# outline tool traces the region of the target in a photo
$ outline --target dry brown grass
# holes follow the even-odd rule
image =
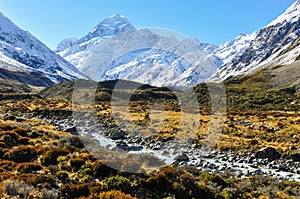
[[[272,146],[281,150],[287,153],[294,153],[290,149],[291,145],[300,149],[300,115],[298,112],[270,111],[257,111],[251,110],[247,111],[235,110],[230,110],[227,114],[227,118],[224,125],[216,147],[217,150],[233,149],[243,152],[255,151],[259,148],[266,146]],[[194,120],[195,116],[191,111],[185,113],[186,119],[183,124],[181,116],[182,113],[176,102],[168,102],[160,101],[156,102],[134,101],[127,107],[122,107],[118,113],[113,113],[109,102],[100,102],[95,105],[95,109],[99,119],[118,124],[113,118],[117,115],[122,119],[128,119],[132,123],[126,123],[126,130],[135,130],[140,127],[140,133],[146,136],[151,135],[162,137],[176,136],[187,137],[187,132],[190,137],[196,138],[199,143],[203,143],[209,130],[211,118],[211,114],[209,110],[201,110],[201,114],[195,117],[199,118],[197,128]],[[19,101],[9,100],[0,102],[0,112],[16,114],[33,112],[37,110],[61,110],[72,111],[72,103],[62,99],[38,99],[36,100],[23,100]],[[42,120],[31,119],[22,121],[22,125],[34,127],[38,130],[49,132],[56,134],[61,134],[61,132],[57,132],[55,128],[48,123]],[[41,146],[46,143],[40,139],[37,139],[33,142]],[[20,125],[20,123],[15,121],[6,121],[14,125]],[[80,107],[85,109],[85,104]],[[243,125],[248,122],[250,125]],[[0,120],[5,119],[0,116]]]

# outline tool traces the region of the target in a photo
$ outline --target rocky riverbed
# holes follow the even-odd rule
[[[76,122],[70,114],[66,113],[58,116],[52,115],[39,115],[35,114],[27,115],[22,115],[22,117],[31,118],[37,118],[46,120],[60,129],[75,135],[85,136],[97,140],[100,145],[110,150],[119,150],[130,153],[147,153],[152,154],[165,161],[166,164],[189,165],[193,166],[200,170],[205,170],[209,172],[220,173],[228,172],[240,178],[257,175],[267,175],[282,180],[288,180],[300,182],[300,160],[282,155],[273,148],[269,147],[263,148],[252,154],[240,154],[230,151],[218,151],[202,149],[200,145],[194,143],[192,139],[183,142],[175,137],[161,138],[155,138],[155,136],[142,136],[137,132],[126,132],[116,125],[107,123],[103,121],[95,122],[83,119],[88,116],[83,115],[82,122],[75,124]]]

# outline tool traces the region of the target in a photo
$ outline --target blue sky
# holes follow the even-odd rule
[[[221,0],[153,0],[149,1],[135,0],[32,0],[0,0],[0,11],[14,22],[21,28],[29,31],[52,49],[62,40],[69,37],[75,37],[80,38],[92,30],[95,25],[105,18],[117,13],[125,15],[128,19],[136,28],[149,27],[155,27],[166,28],[178,31],[190,37],[196,38],[203,42],[213,43],[217,45],[234,38],[241,32],[250,33],[261,28],[266,25],[287,9],[295,0],[229,0],[225,1]]]

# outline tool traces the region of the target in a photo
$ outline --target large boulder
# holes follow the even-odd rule
[[[259,150],[255,153],[255,158],[266,159],[272,159],[270,160],[278,159],[282,156],[280,154],[275,148],[271,147],[266,147],[264,148],[263,148]]]

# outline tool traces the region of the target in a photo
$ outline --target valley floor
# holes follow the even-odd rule
[[[155,198],[297,198],[300,194],[300,152],[300,116],[298,112],[266,111],[250,111],[232,110],[228,112],[222,131],[215,146],[210,152],[203,153],[202,146],[209,128],[211,113],[203,108],[200,115],[198,130],[193,134],[189,135],[191,139],[186,143],[180,139],[183,133],[178,121],[180,113],[175,104],[166,104],[166,124],[151,130],[142,127],[149,125],[154,118],[157,123],[161,123],[162,110],[158,108],[151,109],[151,114],[144,103],[140,101],[132,102],[130,106],[130,117],[135,122],[123,129],[114,121],[112,110],[108,102],[98,102],[95,107],[98,120],[98,130],[93,122],[88,121],[90,113],[81,113],[81,119],[88,122],[74,127],[73,107],[70,101],[63,99],[40,98],[33,94],[32,99],[12,99],[2,100],[0,104],[0,143],[1,147],[0,158],[1,197],[38,198]],[[80,139],[77,134],[84,132],[97,132],[97,134],[92,133]],[[110,140],[103,144],[104,148],[94,141]],[[138,135],[133,129],[140,126]],[[125,117],[121,111],[117,115],[121,118]],[[121,156],[114,156],[115,152],[121,153]],[[148,152],[147,156],[138,152]],[[91,149],[101,148],[99,152]],[[169,165],[162,163],[163,158]],[[128,173],[123,171],[133,171]]]

